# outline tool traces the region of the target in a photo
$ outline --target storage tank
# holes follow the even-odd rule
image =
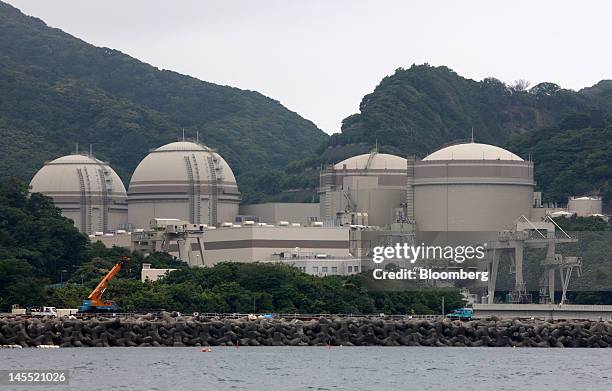
[[[322,220],[336,225],[338,213],[348,212],[354,215],[368,216],[368,224],[375,226],[384,226],[395,221],[397,211],[405,200],[406,188],[406,159],[398,156],[371,151],[371,153],[355,156],[322,170],[320,174],[320,207]]]
[[[55,205],[62,210],[63,215],[73,220],[76,227],[84,234],[93,234],[97,232],[108,232],[124,228],[127,222],[127,200],[126,191],[120,178],[108,164],[89,155],[75,154],[61,157],[46,163],[36,174],[31,181],[29,186],[30,192],[37,192],[51,197]]]
[[[205,224],[215,226],[224,221],[234,221],[238,211],[240,196],[234,175],[229,165],[216,151],[204,145],[190,141],[180,141],[168,144],[151,151],[139,164],[132,175],[128,192],[128,221],[136,228],[148,228],[150,220],[154,218],[175,218],[197,224]]]
[[[533,164],[504,149],[491,145],[471,142],[445,147],[414,163],[414,175],[413,179],[415,220],[421,237],[433,238],[443,233],[443,240],[454,239],[459,242],[468,240],[495,236],[498,231],[511,228],[515,220],[524,215],[528,218],[533,202]]]
[[[596,197],[584,196],[582,197],[570,197],[568,201],[568,208],[569,212],[574,213],[578,216],[585,217],[602,214],[602,197]]]

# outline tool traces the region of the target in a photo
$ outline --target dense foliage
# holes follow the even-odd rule
[[[441,309],[441,295],[445,297],[447,308],[456,308],[463,304],[461,295],[455,290],[424,292],[371,292],[363,287],[363,275],[348,277],[330,276],[321,278],[305,274],[290,266],[280,264],[222,263],[210,268],[193,268],[183,267],[159,281],[146,283],[126,278],[114,280],[108,291],[107,296],[117,298],[120,305],[127,310],[163,309],[190,312],[250,313],[254,312],[297,313],[345,313],[362,314],[385,313],[390,314],[439,313]],[[88,285],[94,284],[97,280],[92,280],[83,287],[74,285],[53,289],[51,301],[54,305],[72,307],[80,303],[81,296],[87,292]]]
[[[116,50],[95,47],[57,29],[49,28],[41,20],[23,15],[10,5],[0,2],[0,134],[0,176],[16,175],[28,181],[44,161],[72,152],[76,142],[86,147],[92,142],[97,157],[110,162],[124,181],[128,182],[133,170],[149,149],[177,139],[184,127],[186,135],[194,137],[197,131],[205,144],[218,149],[241,179],[249,176],[248,172],[284,167],[286,163],[309,155],[328,137],[315,125],[283,107],[280,103],[255,92],[217,85],[148,65]]]
[[[591,127],[591,116],[569,116],[557,126],[545,129],[541,129],[518,137],[511,141],[508,146],[511,150],[525,156],[531,155],[535,165],[535,175],[538,188],[543,191],[543,197],[545,201],[567,202],[568,196],[591,194],[596,191],[601,194],[606,202],[612,200],[612,120],[604,127]]]
[[[555,222],[566,232],[571,231],[612,231],[612,226],[600,217],[580,217],[575,215],[568,218],[564,217],[554,218]]]
[[[595,107],[611,108],[610,104],[601,99],[602,91],[593,91],[588,95],[564,89],[553,83],[541,83],[527,90],[528,83],[521,81],[510,86],[492,77],[479,82],[461,77],[447,67],[436,67],[425,65],[412,65],[409,69],[398,68],[393,75],[384,78],[372,93],[365,96],[360,105],[360,112],[343,120],[342,133],[330,137],[329,146],[344,145],[352,143],[366,142],[372,145],[377,141],[391,152],[403,155],[414,153],[422,156],[451,141],[470,138],[472,128],[477,141],[503,146],[514,134],[527,132],[558,123],[565,114],[586,112]]]
[[[62,277],[59,273],[71,274],[84,258],[84,252],[87,239],[79,233],[70,220],[64,218],[49,199],[38,194],[27,197],[27,187],[22,183],[15,180],[9,180],[0,184],[0,309],[19,302],[36,303],[44,296],[43,284]]]

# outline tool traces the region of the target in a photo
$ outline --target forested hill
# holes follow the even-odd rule
[[[494,78],[487,78],[479,82],[462,77],[447,67],[436,67],[425,65],[412,65],[409,69],[397,69],[393,75],[384,78],[371,94],[366,95],[360,104],[359,113],[347,117],[343,122],[341,134],[333,135],[328,146],[346,145],[356,143],[367,143],[372,145],[377,141],[388,152],[405,155],[413,152],[423,156],[444,144],[455,140],[470,138],[472,127],[477,141],[503,146],[514,135],[556,125],[567,115],[578,113],[590,113],[595,110],[606,112],[612,107],[612,82],[607,81],[580,92],[563,89],[552,83],[542,83],[530,88],[522,81],[509,86]]]
[[[95,47],[58,29],[48,27],[43,21],[25,15],[10,5],[0,2],[0,135],[0,176],[16,175],[28,181],[44,161],[70,152],[77,142],[84,146],[92,143],[97,157],[110,161],[124,181],[129,181],[132,171],[149,149],[177,139],[184,127],[187,135],[194,136],[197,130],[204,143],[219,150],[238,174],[247,172],[252,167],[281,167],[291,160],[308,156],[329,137],[311,122],[288,110],[279,103],[256,92],[212,84],[167,70],[160,70],[113,49]]]

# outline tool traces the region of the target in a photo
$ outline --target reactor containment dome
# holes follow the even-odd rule
[[[525,160],[505,149],[490,145],[471,142],[449,146],[436,151],[409,167],[409,192],[414,192],[414,213],[418,231],[433,233],[455,233],[458,238],[463,233],[490,233],[496,236],[498,231],[511,228],[516,220],[523,216],[529,216],[533,203],[533,163]]]
[[[216,226],[221,222],[233,222],[238,212],[240,196],[234,175],[230,167],[218,153],[209,147],[190,141],[180,141],[168,144],[151,151],[139,164],[132,175],[128,192],[128,222],[135,228],[148,228],[152,218],[175,218],[197,224]]]
[[[320,173],[320,210],[321,218],[326,222],[337,224],[339,215],[349,213],[365,216],[359,224],[379,226],[385,226],[397,220],[397,213],[405,199],[406,189],[406,175],[407,161],[403,157],[381,153],[375,150],[370,153],[354,156],[332,166],[325,167]]]
[[[126,191],[120,178],[108,164],[89,155],[74,154],[61,157],[46,163],[35,175],[29,185],[30,192],[41,193],[52,198],[55,205],[60,208],[64,216],[73,220],[76,227],[84,234],[93,234],[97,232],[109,232],[124,228],[127,222],[127,200]]]

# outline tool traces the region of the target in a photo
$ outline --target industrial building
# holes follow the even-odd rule
[[[177,141],[153,150],[142,160],[133,173],[128,190],[128,220],[133,228],[148,228],[151,218],[175,218],[197,224],[204,224],[215,226],[224,221],[233,221],[238,213],[240,195],[233,172],[224,159],[213,149],[192,141]]]
[[[350,275],[372,268],[372,249],[377,246],[393,246],[398,243],[437,245],[488,245],[487,260],[478,267],[495,275],[505,261],[515,278],[514,289],[506,295],[510,303],[525,303],[531,300],[523,275],[523,253],[531,248],[546,249],[541,265],[544,272],[538,282],[541,303],[554,303],[555,283],[560,277],[563,303],[572,273],[580,273],[581,257],[563,255],[557,251],[557,243],[574,243],[574,239],[558,228],[550,216],[560,213],[588,216],[601,215],[601,197],[571,197],[567,209],[542,203],[542,195],[534,190],[534,163],[499,147],[470,141],[443,147],[420,160],[413,156],[405,158],[373,151],[322,168],[320,175],[320,203],[270,203],[239,206],[240,194],[231,168],[217,152],[197,142],[182,140],[152,150],[135,169],[127,194],[117,175],[107,164],[87,155],[70,155],[47,163],[32,180],[31,189],[51,196],[66,216],[72,218],[81,231],[106,244],[126,246],[144,253],[167,252],[193,266],[212,266],[220,262],[279,262],[292,265],[307,273],[315,275]],[[494,276],[485,284],[477,282],[467,289],[492,305],[497,283]],[[148,279],[158,278],[164,271],[151,271]]]
[[[407,164],[404,158],[388,154],[380,153],[375,149],[371,153],[355,156],[336,164],[325,167],[320,173],[320,214],[322,221],[328,224],[337,224],[341,215],[351,213],[355,216],[359,216],[361,221],[352,221],[361,225],[384,226],[396,221],[405,200],[406,188],[406,176]]]
[[[349,250],[349,227],[324,227],[319,224],[311,226],[302,226],[296,223],[280,222],[278,226],[248,221],[242,225],[226,223],[219,228],[193,224],[176,219],[152,219],[150,229],[136,229],[131,235],[131,248],[147,254],[155,252],[167,252],[193,266],[212,266],[217,263],[230,261],[239,262],[277,262],[291,264],[312,274],[319,275],[345,275],[357,273],[361,270],[361,259],[352,256]]]
[[[313,222],[320,221],[320,207],[319,203],[300,203],[278,202],[270,202],[266,203],[245,205],[241,205],[239,209],[240,213],[237,223],[250,220],[270,224],[274,224],[280,221],[288,221],[305,225],[311,224]]]
[[[602,211],[602,197],[586,196],[581,197],[570,197],[568,201],[568,212],[576,215],[580,217],[598,216],[599,217],[603,216]]]
[[[90,235],[97,233],[103,233],[125,228],[128,221],[128,214],[126,190],[120,178],[107,162],[102,161],[89,154],[80,154],[76,153],[58,158],[45,164],[35,175],[31,181],[29,187],[30,192],[41,193],[52,198],[55,205],[60,208],[64,216],[73,220],[74,224],[82,233]]]
[[[414,196],[414,202],[407,205],[409,218],[414,216],[420,238],[433,242],[438,238],[444,241],[455,240],[468,243],[496,236],[498,231],[511,228],[514,222],[522,216],[529,217],[533,203],[533,163],[499,147],[471,142],[453,145],[438,150],[419,161],[411,161],[409,165],[409,190]]]

